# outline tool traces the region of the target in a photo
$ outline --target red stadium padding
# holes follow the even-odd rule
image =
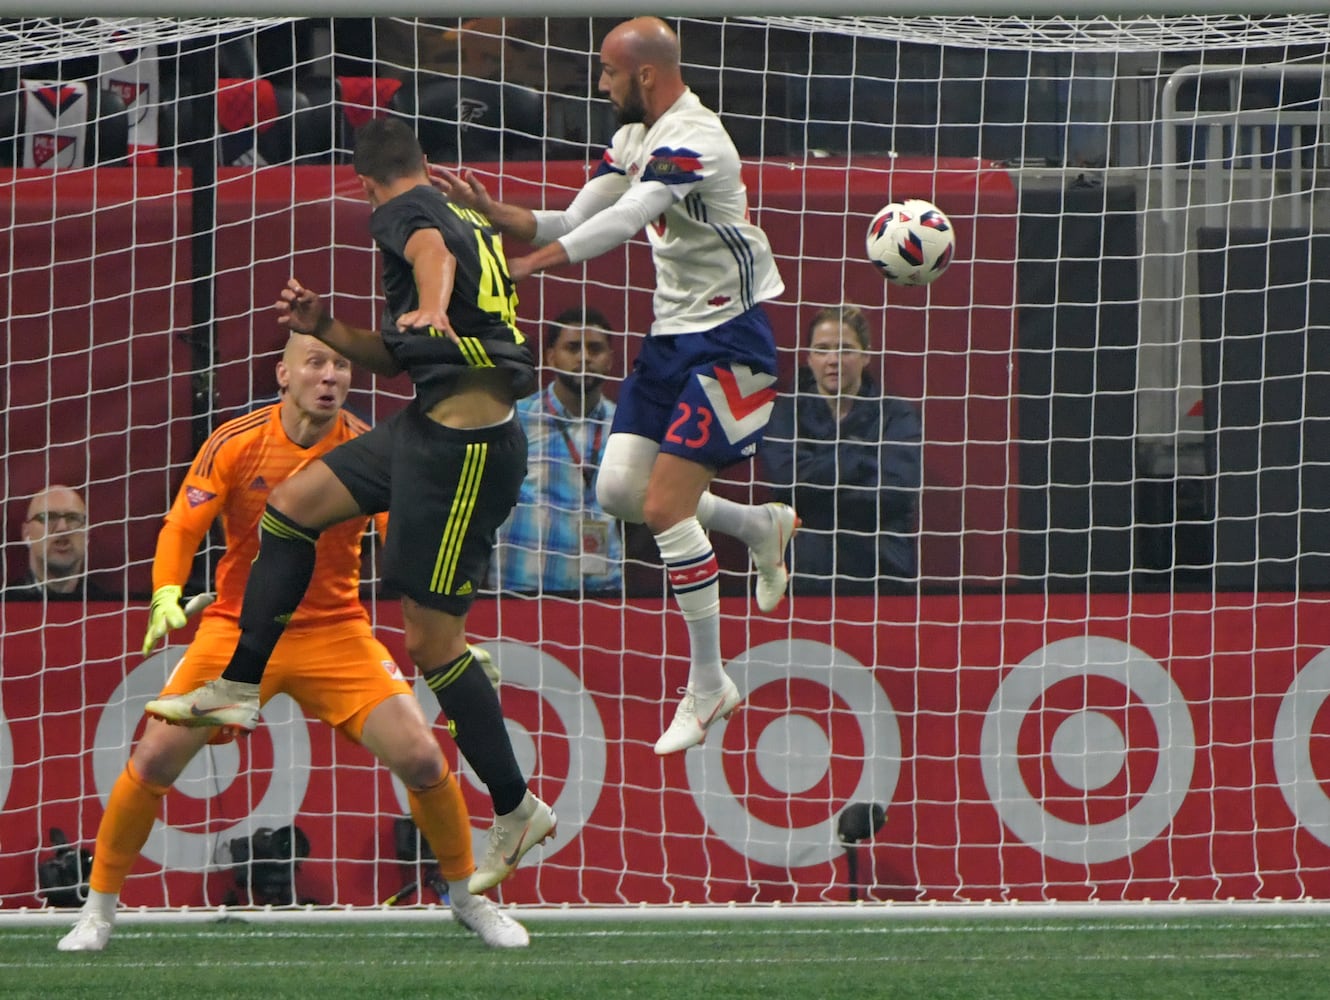
[[[560,836],[500,890],[504,900],[526,903],[821,901],[848,899],[846,855],[836,840],[837,818],[855,804],[883,806],[885,822],[861,846],[862,897],[941,900],[1292,899],[1330,897],[1330,810],[1323,748],[1330,735],[1330,595],[1241,594],[1144,596],[793,600],[794,619],[747,617],[747,602],[724,601],[723,655],[749,695],[743,708],[699,749],[662,760],[651,749],[686,672],[682,621],[657,603],[481,602],[472,616],[477,642],[503,630],[504,706],[511,725],[538,760],[534,787],[560,810]],[[0,745],[13,755],[0,774],[0,900],[6,908],[35,904],[36,867],[50,827],[90,841],[144,703],[166,672],[166,659],[137,657],[145,610],[98,605],[85,622],[75,609],[10,603],[3,614]],[[320,725],[270,712],[253,738],[214,757],[214,778],[194,777],[172,795],[150,845],[213,862],[212,873],[172,871],[142,859],[124,892],[128,905],[217,905],[235,888],[219,846],[250,825],[282,826],[293,817],[313,846],[297,880],[301,897],[362,905],[386,898],[405,881],[394,855],[392,821],[404,808],[386,772]],[[400,613],[381,607],[380,632],[400,659]],[[465,780],[475,824],[488,825],[489,803]]]
[[[886,391],[920,403],[925,435],[920,569],[927,583],[996,583],[1015,565],[1018,494],[1013,400],[1015,315],[1016,199],[1009,175],[968,160],[855,159],[852,164],[828,159],[750,164],[745,174],[756,219],[769,232],[788,291],[771,309],[780,347],[785,388],[791,387],[804,328],[817,308],[849,301],[882,318],[887,334],[882,377]],[[146,592],[154,531],[190,455],[191,380],[185,334],[191,322],[188,172],[160,169],[15,172],[0,180],[15,207],[15,225],[0,234],[0,248],[16,269],[0,278],[0,301],[15,303],[5,361],[31,366],[33,378],[17,380],[4,420],[9,496],[15,501],[49,482],[92,483],[93,568],[116,570],[129,562],[128,589]],[[338,317],[361,326],[375,326],[379,304],[375,256],[367,234],[368,205],[350,167],[219,168],[216,195],[218,220],[211,297],[216,348],[211,384],[220,416],[273,396],[275,354],[284,339],[271,306],[290,275],[325,293]],[[653,274],[646,242],[635,239],[624,252],[612,252],[579,269],[565,269],[561,280],[527,284],[520,290],[519,317],[530,332],[583,295],[631,335],[622,353],[628,363],[650,321]],[[888,287],[863,257],[863,230],[882,203],[916,194],[942,205],[958,228],[958,251],[946,277],[926,290]],[[503,198],[531,205],[564,205],[586,176],[586,163],[552,161],[505,164],[473,164]],[[407,379],[373,379],[361,373],[350,404],[365,419],[382,419],[410,398]],[[747,496],[753,476],[745,466],[720,490]],[[746,554],[723,541],[717,548],[725,566],[745,566]],[[18,502],[8,508],[8,540],[17,538]],[[11,544],[8,565],[14,573],[23,554]]]
[[[818,308],[843,302],[861,305],[886,326],[882,380],[888,392],[916,401],[923,411],[925,439],[920,568],[926,580],[951,586],[961,577],[991,585],[1015,567],[1018,500],[1014,417],[1016,200],[1009,174],[971,161],[864,160],[811,160],[803,165],[777,161],[747,167],[745,175],[756,219],[770,235],[788,292],[770,307],[780,347],[784,388],[791,388],[805,328]],[[271,354],[282,342],[270,305],[291,273],[319,291],[334,290],[333,306],[340,318],[364,327],[377,323],[375,260],[365,234],[369,208],[349,168],[304,167],[219,172],[218,300],[235,306],[219,318],[218,393],[225,409],[272,392]],[[620,360],[630,362],[651,319],[652,265],[645,239],[587,264],[585,285],[577,268],[563,269],[564,281],[526,284],[519,291],[519,318],[535,338],[544,322],[584,296],[630,334]],[[863,233],[881,204],[913,194],[942,205],[958,229],[958,253],[945,278],[926,289],[887,286],[864,258]],[[501,184],[494,164],[472,165],[503,198],[528,205],[564,205],[587,174],[583,162],[506,163]],[[411,391],[405,378],[371,380],[361,375],[356,386],[378,388],[372,400],[352,401],[366,419],[379,419],[398,408]],[[747,554],[718,545],[725,565],[743,566]],[[744,466],[735,485],[721,490],[734,494],[748,489],[750,471]],[[522,253],[521,245],[509,242],[508,255]]]
[[[58,482],[86,490],[91,525],[89,564],[111,586],[121,589],[127,562],[131,589],[150,590],[148,572],[156,531],[190,454],[189,322],[189,208],[180,177],[171,169],[100,169],[0,173],[0,201],[10,205],[11,217],[0,230],[0,255],[10,264],[0,275],[1,365],[5,368],[7,389],[0,441],[5,457],[4,531],[8,580],[25,571],[26,550],[16,542],[29,495]]]

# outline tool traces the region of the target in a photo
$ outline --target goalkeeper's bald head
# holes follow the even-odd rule
[[[299,405],[312,402],[317,404],[316,409],[326,416],[332,416],[344,404],[351,380],[351,363],[341,354],[314,336],[292,331],[289,336],[276,367],[276,375],[279,392],[284,399],[291,399]]]

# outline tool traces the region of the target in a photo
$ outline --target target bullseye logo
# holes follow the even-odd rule
[[[12,778],[15,768],[15,762],[13,750],[13,742],[9,724],[5,716],[2,703],[0,703],[0,813],[5,809]]]
[[[157,863],[176,870],[203,871],[216,867],[218,847],[235,838],[251,836],[259,827],[279,827],[293,822],[301,807],[309,782],[311,758],[308,724],[295,702],[280,694],[264,705],[260,727],[248,737],[244,753],[238,743],[205,747],[183,771],[173,788],[165,819],[156,821],[141,854]],[[140,663],[110,695],[98,721],[94,739],[93,768],[96,789],[104,807],[130,755],[133,741],[146,704],[157,696],[185,650],[179,646],[162,650]],[[248,808],[252,793],[267,783],[252,809]],[[204,827],[201,833],[180,826]]]
[[[989,797],[1005,825],[1028,846],[1053,859],[1082,865],[1124,858],[1154,840],[1170,824],[1189,791],[1195,758],[1194,728],[1185,698],[1162,666],[1142,651],[1119,640],[1090,636],[1060,640],[1035,651],[1004,677],[989,706],[981,735],[981,766]]]
[[[1325,783],[1330,781],[1330,774],[1324,766],[1317,768],[1316,761],[1325,759],[1324,748],[1330,729],[1326,702],[1330,694],[1330,650],[1322,650],[1297,673],[1282,699],[1276,719],[1272,740],[1272,753],[1276,777],[1283,797],[1300,826],[1321,843],[1330,846],[1330,802]],[[1318,744],[1319,753],[1313,754],[1313,742]]]
[[[540,775],[540,792],[558,816],[559,836],[525,858],[523,867],[551,858],[575,843],[599,799],[607,771],[607,752],[603,723],[593,699],[586,693],[580,677],[556,658],[524,643],[501,642],[477,644],[491,653],[503,676],[502,698],[506,727],[520,768],[525,776]],[[423,679],[418,677],[413,689],[431,725],[440,714],[438,701]],[[482,810],[473,817],[481,826],[472,828],[475,856],[483,857],[492,820]],[[489,803],[488,793],[462,761],[458,775]],[[400,803],[408,810],[404,788],[396,778],[392,779]]]
[[[809,640],[784,640],[756,646],[725,667],[746,697],[743,708],[731,720],[714,724],[703,746],[686,752],[685,762],[692,797],[712,832],[738,853],[755,862],[791,868],[823,863],[844,853],[836,832],[837,815],[854,801],[890,803],[902,768],[900,734],[894,708],[869,669],[837,648]]]

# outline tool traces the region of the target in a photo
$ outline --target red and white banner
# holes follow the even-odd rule
[[[904,899],[1330,898],[1330,711],[1330,597],[1223,595],[792,600],[788,619],[747,617],[747,601],[726,600],[725,655],[747,701],[701,748],[661,760],[651,750],[686,675],[682,622],[659,602],[610,603],[516,600],[477,604],[473,634],[496,653],[505,673],[503,702],[519,757],[560,817],[559,835],[501,888],[503,899],[521,902],[829,901],[848,898],[846,847],[837,836],[838,817],[853,803],[884,806],[885,822],[857,851],[861,896]],[[384,899],[405,881],[394,855],[391,820],[405,811],[400,788],[363,753],[277,699],[253,738],[208,752],[177,785],[124,894],[128,904],[216,904],[232,888],[225,862],[228,840],[295,820],[313,844],[298,880],[303,898],[362,905]],[[6,906],[35,905],[35,870],[52,827],[90,841],[141,714],[180,649],[139,661],[144,609],[95,606],[87,620],[69,608],[5,603],[0,731],[0,898]],[[478,833],[490,823],[488,798],[464,780]],[[399,654],[397,608],[384,607],[381,633]]]
[[[26,168],[71,168],[83,165],[88,138],[89,118],[89,86],[83,82],[66,83],[57,81],[23,80],[25,130],[24,128],[22,166]]]
[[[128,144],[133,163],[142,166],[153,166],[157,163],[158,143],[158,114],[161,104],[160,71],[156,46],[148,46],[143,49],[101,53],[98,82],[101,88],[115,92],[124,102],[129,118]]]

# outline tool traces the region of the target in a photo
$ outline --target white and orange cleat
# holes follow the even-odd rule
[[[151,701],[145,707],[146,714],[172,724],[194,727],[220,727],[223,734],[231,736],[246,735],[257,727],[260,709],[260,685],[218,678],[207,682],[192,691]]]
[[[691,687],[683,689],[684,695],[669,726],[655,744],[655,753],[662,756],[684,750],[703,742],[710,728],[717,720],[728,718],[742,701],[742,696],[732,679],[726,676],[723,685],[718,691],[703,695],[693,691]]]
[[[770,612],[778,606],[785,596],[789,580],[785,557],[787,547],[802,522],[794,510],[788,504],[773,502],[764,505],[771,517],[771,531],[757,546],[750,548],[751,560],[757,572],[755,594],[758,607],[761,612]]]
[[[500,883],[514,871],[523,856],[533,848],[557,833],[557,818],[551,808],[528,790],[519,806],[511,812],[496,817],[490,831],[487,849],[476,870],[470,877],[468,887],[472,894],[479,894]]]

